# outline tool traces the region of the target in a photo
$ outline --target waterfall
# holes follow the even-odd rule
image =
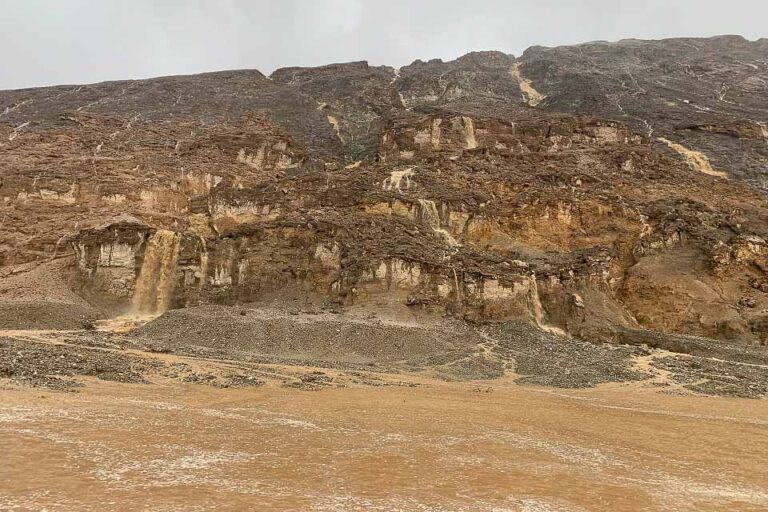
[[[531,318],[537,326],[541,327],[543,324],[543,308],[540,299],[537,282],[535,274],[531,274],[528,279],[529,285],[528,297],[529,311]]]
[[[419,199],[420,211],[422,218],[431,229],[440,229],[440,220],[438,211],[435,202],[430,200]]]
[[[136,284],[132,304],[133,312],[141,314],[161,314],[169,307],[172,297],[176,279],[176,268],[178,259],[181,236],[177,233],[166,230],[159,230],[150,237],[144,255],[144,260]]]
[[[200,239],[201,244],[200,265],[200,275],[199,290],[201,294],[207,282],[207,276],[209,259],[206,240],[201,236]]]
[[[539,328],[551,334],[567,337],[568,335],[565,331],[555,326],[549,325],[544,323],[544,311],[540,299],[537,281],[535,273],[532,273],[528,279],[529,284],[528,299],[528,305],[531,318]]]
[[[477,148],[477,143],[475,135],[475,130],[473,120],[469,117],[462,116],[464,135],[465,135],[466,149],[472,149]]]
[[[437,234],[442,237],[449,246],[457,246],[458,242],[454,238],[447,230],[441,227],[441,222],[438,210],[435,202],[431,200],[419,199],[419,211],[421,219],[424,222]]]

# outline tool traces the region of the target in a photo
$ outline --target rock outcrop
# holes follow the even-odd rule
[[[278,70],[269,78],[256,71],[234,71],[184,77],[0,92],[1,264],[8,267],[68,257],[68,282],[87,300],[121,311],[157,314],[167,308],[301,298],[334,308],[367,308],[455,315],[473,321],[524,320],[551,332],[598,340],[618,340],[622,328],[642,328],[715,337],[738,343],[768,343],[768,197],[764,186],[768,170],[768,45],[733,37],[705,40],[627,41],[528,51],[520,58],[498,52],[472,53],[451,62],[419,61],[398,70],[361,63]]]

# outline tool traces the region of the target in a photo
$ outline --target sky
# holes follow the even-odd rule
[[[768,36],[768,0],[502,0],[36,0],[0,0],[0,90],[59,84],[77,84],[232,69],[255,68],[267,74],[280,67],[305,66],[360,60],[399,67],[418,59],[442,58],[447,61],[471,51],[494,49],[518,55],[531,45],[551,46],[627,38],[659,39],[667,37],[739,34],[751,40]]]

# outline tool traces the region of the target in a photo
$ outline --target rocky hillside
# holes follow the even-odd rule
[[[268,77],[256,71],[232,71],[189,76],[0,92],[1,263],[4,277],[16,284],[0,286],[5,303],[62,304],[61,275],[77,298],[100,308],[99,315],[131,311],[151,314],[191,305],[306,300],[332,308],[449,315],[475,321],[524,320],[554,333],[615,342],[639,328],[712,337],[742,344],[768,344],[768,42],[729,37],[600,43],[558,48],[531,48],[518,58],[498,52],[471,53],[452,61],[417,61],[403,68],[373,67],[364,62],[278,70]],[[56,275],[56,293],[45,294],[45,279],[25,280],[23,274],[47,268]]]

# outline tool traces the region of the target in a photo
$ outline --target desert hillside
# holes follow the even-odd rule
[[[277,70],[269,76],[253,70],[0,92],[0,376],[0,510],[122,510],[501,511],[634,511],[768,510],[766,454],[768,447],[768,41],[724,36],[707,39],[629,40],[553,48],[532,47],[519,56],[490,51],[393,68],[360,62]]]
[[[373,310],[400,317],[447,315],[476,322],[522,320],[551,332],[597,341],[621,341],[624,331],[639,329],[711,337],[737,344],[765,344],[768,339],[768,101],[768,41],[726,36],[708,39],[632,40],[555,48],[532,47],[519,57],[497,52],[471,53],[450,62],[420,60],[399,69],[371,66],[364,62],[276,70],[270,77],[254,70],[0,92],[1,260],[4,281],[1,308],[8,325],[68,326],[82,317],[93,319],[130,312],[148,314],[198,305],[304,301],[331,310]]]

